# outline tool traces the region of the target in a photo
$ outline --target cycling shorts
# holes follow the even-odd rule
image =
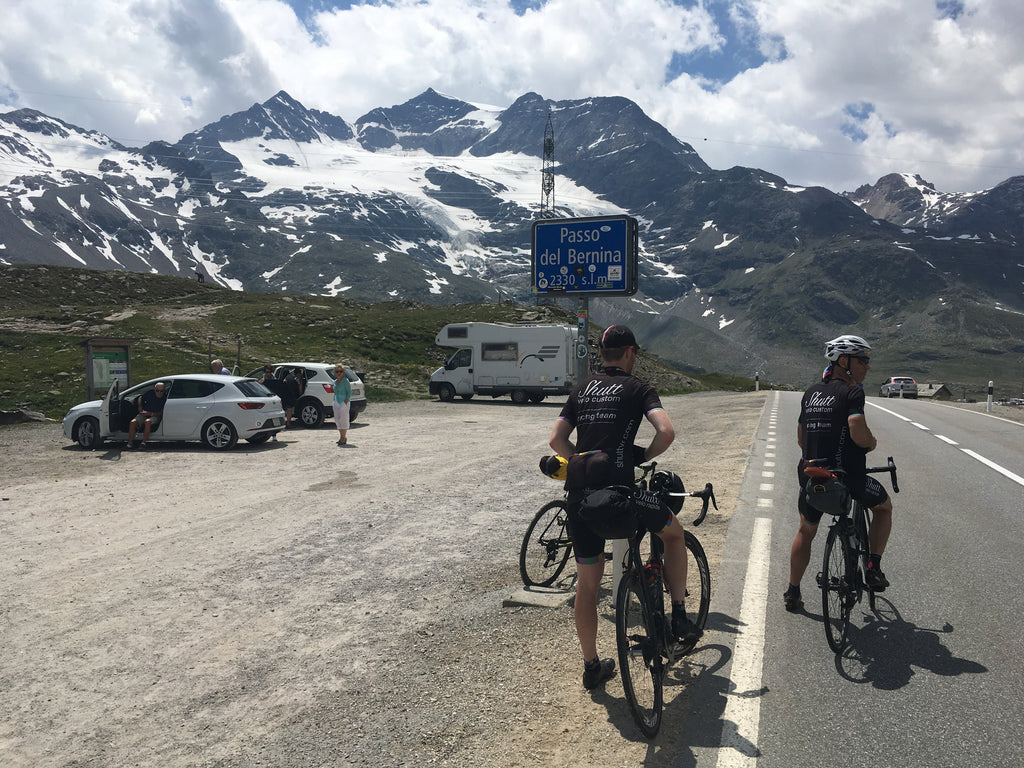
[[[886,490],[874,477],[866,476],[860,489],[848,485],[851,496],[870,509],[884,502],[888,497]],[[811,525],[818,525],[823,513],[813,508],[807,503],[803,491],[798,494],[798,509],[802,517]],[[803,483],[809,479],[801,474],[801,490],[803,487]]]
[[[579,514],[583,498],[587,494],[588,490],[570,491],[567,500],[567,524],[569,536],[572,541],[576,562],[584,564],[600,562],[605,550],[606,539],[595,533],[583,520]],[[668,527],[672,522],[674,515],[666,506],[664,519],[646,519],[645,522],[649,531],[656,534]]]

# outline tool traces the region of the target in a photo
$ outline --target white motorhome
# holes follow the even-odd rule
[[[575,383],[575,360],[578,329],[571,326],[469,322],[448,324],[437,335],[436,344],[443,347],[457,347],[456,351],[445,364],[431,375],[428,392],[443,401],[452,401],[456,395],[468,400],[475,394],[497,397],[510,394],[515,403],[540,402],[548,395],[568,394]]]

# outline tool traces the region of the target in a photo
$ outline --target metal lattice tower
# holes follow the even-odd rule
[[[545,219],[555,218],[554,203],[554,134],[550,111],[549,113],[544,134],[542,176],[542,192],[540,218]]]

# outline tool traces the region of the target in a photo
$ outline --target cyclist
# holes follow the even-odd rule
[[[579,509],[586,491],[613,485],[633,485],[634,465],[661,455],[674,441],[675,431],[655,389],[632,374],[639,348],[630,328],[615,324],[605,330],[600,343],[603,368],[579,384],[568,399],[553,428],[549,444],[557,454],[569,460],[566,484],[569,534],[572,539],[577,565],[577,588],[574,611],[576,629],[584,660],[583,686],[590,691],[615,675],[614,660],[600,659],[597,648],[597,597],[604,570],[604,541],[579,518]],[[696,641],[702,631],[686,617],[684,606],[687,560],[683,527],[667,507],[663,518],[650,527],[665,543],[665,578],[673,599],[672,630],[683,641]],[[656,431],[647,449],[632,444],[644,417]],[[576,444],[568,439],[575,429]]]
[[[825,356],[829,362],[820,382],[809,387],[803,395],[797,431],[797,440],[802,449],[802,457],[798,465],[798,476],[801,487],[807,479],[802,473],[807,461],[814,459],[824,460],[828,468],[845,470],[845,483],[853,496],[872,510],[869,538],[870,562],[865,578],[868,588],[876,592],[882,592],[889,584],[879,565],[891,530],[892,503],[883,485],[866,474],[866,454],[876,448],[877,441],[866,423],[863,383],[868,371],[870,346],[863,338],[853,335],[842,335],[826,343]],[[791,547],[789,584],[784,596],[785,609],[792,612],[802,609],[800,582],[810,559],[811,547],[822,513],[810,507],[801,492],[798,496],[800,519],[798,531]]]

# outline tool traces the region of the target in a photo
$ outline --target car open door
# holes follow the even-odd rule
[[[106,395],[101,402],[100,411],[100,437],[108,437],[112,434],[121,430],[120,420],[119,381],[115,379],[111,384]]]

